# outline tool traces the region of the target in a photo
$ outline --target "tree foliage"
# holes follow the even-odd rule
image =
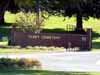
[[[28,10],[28,9],[32,9],[32,8],[35,4],[35,0],[14,0],[17,7],[18,6],[20,8]]]
[[[25,9],[25,10],[32,9],[32,11],[36,11],[38,14],[39,17],[39,9],[40,7],[41,11],[45,11],[49,13],[49,14],[56,15],[62,14],[63,16],[67,16],[72,17],[70,16],[76,15],[77,21],[77,27],[83,28],[82,27],[82,17],[84,17],[88,19],[91,15],[91,17],[100,18],[100,13],[99,15],[100,11],[100,0],[1,0],[0,3],[0,11],[2,11],[0,14],[1,14],[1,20],[3,16],[2,15],[3,15],[5,10],[10,10],[10,11],[14,10],[18,10],[19,9],[14,9],[17,7]]]
[[[84,16],[87,20],[89,17],[94,17],[99,18],[100,16],[99,12],[100,14],[100,0],[40,0],[41,8],[41,9],[50,13],[51,14],[55,15],[62,14],[63,16],[67,16],[71,17],[71,16],[75,15],[77,20],[77,24],[76,24],[78,29],[82,29],[83,28],[82,23],[82,19]]]
[[[91,16],[95,16],[97,12],[96,11],[100,10],[100,9],[98,9],[100,5],[99,2],[100,4],[100,0],[42,0],[44,1],[40,0],[42,6],[40,7],[43,9],[49,12],[55,13],[53,14],[59,13],[63,14],[65,16],[70,16],[74,15],[78,13],[79,13],[83,14],[81,15],[85,17]]]

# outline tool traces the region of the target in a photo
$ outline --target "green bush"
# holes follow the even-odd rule
[[[35,15],[37,14],[34,14],[31,12],[30,11],[26,13],[27,12],[21,11],[20,13],[16,14],[16,22],[18,29],[18,31],[27,32],[35,32],[35,33],[39,31],[40,32],[42,30],[43,22],[42,18],[38,19],[39,18]]]
[[[5,69],[6,69],[13,68],[11,69],[17,68],[16,64],[16,60],[14,59],[5,58],[1,58],[0,61],[0,70]]]
[[[25,69],[29,68],[27,69],[31,68],[38,67],[36,68],[41,67],[41,65],[39,61],[35,59],[29,58],[22,58],[18,59],[20,58],[17,59],[5,58],[4,58],[0,58],[0,70],[6,70],[13,69],[11,70],[18,69]]]
[[[2,39],[3,43],[5,41],[8,41],[8,37],[7,36],[3,36]]]

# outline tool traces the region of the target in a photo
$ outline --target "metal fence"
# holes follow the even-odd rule
[[[70,32],[71,31],[75,31],[76,28],[75,25],[67,24],[66,27],[66,31]]]

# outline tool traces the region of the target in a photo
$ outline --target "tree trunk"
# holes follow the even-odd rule
[[[77,13],[76,18],[77,23],[76,24],[76,30],[79,31],[83,31],[83,26],[82,15],[79,13]]]
[[[0,12],[0,24],[3,24],[4,22],[4,11]]]
[[[9,0],[9,4],[7,8],[7,10],[12,11],[10,12],[16,13],[19,8],[17,7],[14,0]]]
[[[1,0],[0,3],[0,24],[4,23],[4,14],[6,10],[9,10],[13,12],[16,12],[16,8],[17,9],[15,5],[14,0]]]
[[[4,23],[4,11],[6,0],[2,0],[4,1],[0,1],[0,24],[3,23]]]
[[[4,15],[5,11],[7,8],[9,4],[9,0],[1,0],[0,3],[0,24],[4,23]]]

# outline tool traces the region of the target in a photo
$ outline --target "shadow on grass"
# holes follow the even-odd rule
[[[92,32],[92,39],[94,40],[100,37],[100,34],[96,32]]]
[[[93,42],[92,45],[93,49],[100,49],[100,42]]]
[[[3,39],[3,37],[5,37],[9,39],[10,37],[11,32],[11,28],[8,26],[0,26],[0,41],[4,40]],[[6,38],[6,40],[7,40],[7,39]]]
[[[0,27],[4,27],[11,26],[13,24],[11,23],[2,23],[4,24],[0,24]]]
[[[49,71],[35,70],[16,70],[14,71],[0,71],[0,75],[15,75],[19,74],[24,75],[91,75],[89,73],[85,72],[69,72],[55,71]]]
[[[96,41],[92,42],[92,48],[95,49],[100,49],[100,42],[94,42]],[[96,32],[92,32],[92,40],[96,40],[96,39],[100,38],[100,34]]]

